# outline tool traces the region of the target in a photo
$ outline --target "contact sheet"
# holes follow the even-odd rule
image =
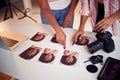
[[[49,36],[47,33],[43,32],[37,32],[36,34],[31,37],[33,38],[30,38],[30,40],[33,44],[29,47],[20,53],[19,56],[20,57],[25,60],[29,60],[28,61],[33,59],[37,54],[40,54],[39,58],[37,59],[40,63],[51,64],[55,64],[53,63],[57,64],[69,66],[75,66],[79,64],[78,61],[79,63],[79,52],[72,50],[68,49],[64,49],[62,50],[56,49],[49,47],[44,47],[37,45],[35,45],[34,42],[37,44],[38,42],[38,44],[43,41],[44,41],[44,39],[48,36]],[[51,39],[50,38],[50,43],[58,44],[56,41],[55,33]],[[55,63],[56,62],[58,63]]]
[[[48,48],[44,48],[37,46],[33,45],[31,46],[25,50],[21,53],[19,54],[19,58],[20,57],[25,60],[29,60],[28,61],[32,59],[38,54],[40,54],[39,59],[38,57],[38,61],[42,63],[46,63],[53,64],[58,58],[59,62],[57,64],[67,65],[67,66],[71,65],[76,66],[74,65],[79,64],[78,61],[79,57],[79,53],[75,51],[70,50],[66,50],[66,49],[62,52],[63,51],[60,52],[59,50],[55,49]]]

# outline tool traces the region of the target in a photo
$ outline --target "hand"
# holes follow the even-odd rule
[[[29,49],[28,54],[28,56],[32,56],[36,54],[43,49],[37,46],[34,46],[34,45]]]
[[[72,15],[68,14],[67,14],[64,20],[64,22],[62,26],[64,28],[68,27],[69,25],[72,21]]]
[[[72,38],[72,42],[77,42],[77,39],[79,35],[83,35],[84,33],[84,31],[82,30],[77,31],[75,34],[74,34]]]
[[[66,55],[71,51],[68,50],[64,50],[64,55]]]
[[[72,63],[74,59],[73,60],[73,56],[68,56],[66,59],[67,64],[68,63]]]
[[[70,53],[66,59],[66,62],[71,63],[72,63],[74,59],[73,60],[73,56],[77,55],[79,53],[75,52],[72,52],[71,55]]]
[[[95,26],[95,31],[100,32],[104,32],[109,26],[110,28],[110,24],[111,26],[115,21],[115,19],[111,16],[106,18],[105,18],[98,22]]]
[[[65,33],[61,30],[62,31],[56,32],[56,41],[64,46],[64,50],[66,47],[66,37]]]
[[[49,48],[45,48],[44,51],[44,53],[48,53],[51,49]]]
[[[45,60],[47,61],[51,60],[53,56],[51,55],[53,54],[47,53],[46,57],[45,55]]]

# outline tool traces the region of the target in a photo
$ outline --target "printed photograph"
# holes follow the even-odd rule
[[[54,61],[57,53],[59,52],[55,49],[45,48],[43,53],[42,54],[39,59],[40,62],[46,63],[50,63]]]
[[[37,55],[37,54],[43,49],[37,46],[33,45],[19,55],[20,57],[24,59],[29,59],[27,60],[31,59]]]
[[[67,65],[75,65],[77,61],[78,52],[72,51],[72,52],[69,50],[64,50],[62,57],[60,61],[62,64]]]
[[[45,38],[47,34],[46,33],[38,32],[30,39],[33,41],[41,41]]]

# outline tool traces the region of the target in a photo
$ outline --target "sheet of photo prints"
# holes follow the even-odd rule
[[[59,54],[60,51],[55,49],[52,49],[48,48],[50,50],[46,53],[44,51],[46,48],[40,47],[42,46],[35,45],[31,45],[31,46],[27,48],[22,51],[20,51],[19,57],[23,58],[24,60],[28,60],[28,61],[32,60],[37,56],[39,55],[39,58],[43,55],[42,54],[47,54],[51,53],[49,54],[54,53],[54,57],[55,57],[53,61],[49,62],[52,63],[54,63],[55,60]],[[38,59],[38,60],[39,60],[40,59]]]
[[[32,36],[33,37],[29,39],[33,42],[37,42],[37,43],[34,44],[25,49],[19,53],[19,57],[23,59],[29,61],[33,61],[31,60],[37,61],[44,64],[55,64],[69,66],[75,66],[73,67],[79,66],[79,52],[77,52],[73,50],[67,50],[68,51],[70,51],[66,54],[64,53],[66,50],[64,50],[54,49],[50,47],[50,48],[48,47],[36,45],[38,43],[38,41],[43,41],[46,36],[48,36],[48,34],[44,32],[37,32],[36,34]],[[54,56],[54,59],[48,62],[40,61],[43,59],[45,58],[41,58],[45,55],[44,54],[48,55],[47,54],[49,54],[53,53],[54,52],[53,56]],[[45,52],[45,50],[47,48],[50,50],[46,53]],[[62,56],[67,56],[66,58],[62,58],[64,57]],[[70,62],[75,61],[72,63]],[[54,50],[55,50],[56,50],[55,53]],[[47,55],[46,58],[48,57]],[[68,61],[69,63],[66,62]],[[51,39],[53,39],[52,37]],[[65,59],[63,60],[61,59]],[[63,63],[61,62],[63,61]],[[50,56],[51,58],[51,55]]]
[[[38,61],[41,63],[46,64],[56,64],[70,66],[79,66],[79,53],[75,51],[71,50],[67,50],[70,52],[66,54],[64,54],[64,51],[66,50],[61,51],[56,49],[49,48],[47,49],[51,49],[46,53],[45,53],[45,49],[47,48],[40,47],[35,45],[33,45],[29,47],[25,50],[20,52],[19,57],[27,61],[33,61],[31,60]],[[76,58],[76,62],[73,64],[71,64],[67,65],[62,63],[61,61],[63,56],[65,55],[70,56],[71,54],[75,54],[71,56],[74,56]],[[43,54],[50,54],[53,53],[54,59],[52,61],[48,62],[44,62],[40,61],[40,58],[42,55]]]

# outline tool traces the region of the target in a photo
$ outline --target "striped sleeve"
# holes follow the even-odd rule
[[[90,12],[89,9],[90,4],[89,6],[89,0],[81,0],[81,8],[80,13],[81,15],[85,15],[88,16]]]

